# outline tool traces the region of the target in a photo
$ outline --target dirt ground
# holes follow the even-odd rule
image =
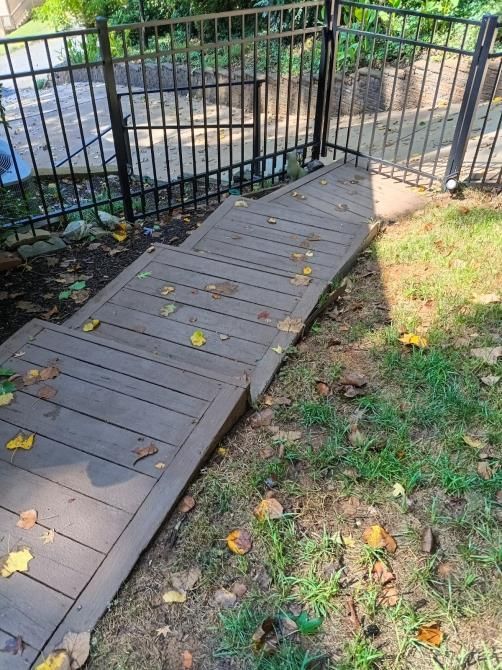
[[[502,203],[494,197],[472,192],[453,202],[442,197],[412,218],[388,227],[371,248],[364,252],[345,283],[343,294],[312,327],[309,335],[290,351],[287,362],[258,407],[229,434],[197,478],[177,512],[163,526],[93,633],[88,670],[320,670],[429,669],[453,670],[502,668],[501,611],[501,539],[502,501],[500,376],[501,330],[500,288]],[[238,530],[238,553],[229,549],[228,534]],[[418,338],[406,345],[406,335]]]

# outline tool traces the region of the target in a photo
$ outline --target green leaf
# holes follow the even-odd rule
[[[144,279],[151,276],[152,273],[150,272],[144,272],[144,271],[137,274],[137,278],[142,279]]]
[[[84,289],[86,286],[86,281],[77,281],[75,282],[69,286],[70,291],[75,291]]]
[[[170,303],[163,306],[160,310],[160,314],[163,316],[167,317],[171,314],[175,312],[176,308],[175,304]]]
[[[298,627],[300,633],[304,635],[311,635],[316,633],[323,624],[323,618],[310,618],[307,612],[303,611],[298,617],[291,617]]]
[[[67,290],[60,292],[58,297],[60,301],[61,300],[65,300],[68,299],[71,295],[72,291],[70,290]]]
[[[1,368],[0,366],[0,377],[9,377],[16,373],[15,372],[14,370],[7,368]]]
[[[0,385],[0,395],[11,393],[15,392],[17,389],[16,385],[14,383],[7,381],[3,381]]]

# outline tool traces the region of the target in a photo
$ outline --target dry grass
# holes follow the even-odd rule
[[[500,493],[500,393],[480,382],[480,377],[502,372],[469,356],[470,348],[500,345],[500,304],[476,304],[476,296],[494,293],[500,285],[502,208],[500,202],[486,195],[473,193],[453,205],[441,200],[418,215],[389,228],[361,258],[350,278],[345,296],[294,350],[269,391],[272,397],[288,396],[291,405],[274,407],[274,423],[284,430],[301,430],[301,440],[290,442],[275,439],[266,428],[252,430],[246,418],[234,429],[189,491],[198,504],[188,515],[177,513],[166,523],[96,629],[89,668],[96,670],[180,670],[182,651],[190,650],[196,670],[403,669],[491,670],[502,667],[496,640],[501,618]],[[323,621],[315,635],[287,635],[272,656],[253,653],[250,636],[266,617],[304,612]],[[197,566],[203,574],[184,604],[165,605],[161,600],[173,573]],[[384,560],[395,576],[399,599],[393,608],[379,603],[380,588],[370,576],[376,559]],[[369,548],[362,539],[363,530],[374,523],[385,527],[399,544],[395,554]],[[277,521],[258,522],[252,512],[271,487],[286,513]],[[251,531],[254,549],[245,556],[235,556],[226,549],[225,536],[236,527]],[[346,371],[363,373],[368,379],[363,396],[346,399],[338,386],[339,375]],[[216,589],[231,589],[237,581],[248,589],[233,609],[223,609],[213,601]],[[439,622],[445,638],[438,648],[417,641],[419,626]],[[403,330],[425,334],[430,341],[427,351],[411,350],[396,340]],[[426,527],[432,527],[437,546],[433,554],[421,550],[421,535]],[[362,627],[357,632],[347,612],[348,599],[352,597]],[[356,421],[364,438],[355,446],[348,441],[349,426]],[[474,435],[485,444],[481,454],[463,441],[464,434]],[[476,471],[481,460],[490,466],[490,479],[483,479]],[[315,387],[320,379],[331,388],[329,397],[321,397]],[[404,496],[393,497],[394,484],[404,487]],[[155,631],[167,625],[171,631],[164,638]]]

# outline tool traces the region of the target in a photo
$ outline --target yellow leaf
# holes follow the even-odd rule
[[[165,592],[162,597],[163,601],[167,603],[182,603],[187,600],[187,596],[186,592],[180,590],[172,589]]]
[[[501,104],[502,102],[502,96],[495,96],[497,97],[493,98],[493,104]]]
[[[40,375],[40,371],[37,369],[31,369],[27,371],[23,377],[23,381],[24,385],[31,385],[39,381]]]
[[[100,324],[100,320],[98,319],[92,319],[84,324],[82,328],[83,332],[88,332],[92,331],[97,328]]]
[[[227,453],[228,449],[227,449],[223,447],[219,447],[217,450],[217,453],[222,456],[225,456]]]
[[[463,440],[466,444],[472,448],[477,449],[484,449],[486,446],[483,442],[475,437],[468,434],[464,434],[466,435],[463,435]]]
[[[254,514],[258,519],[262,521],[266,519],[280,519],[283,515],[283,508],[279,501],[273,498],[267,498],[262,500],[254,510]]]
[[[412,333],[405,333],[399,339],[400,342],[407,345],[416,346],[420,348],[425,348],[428,346],[428,342],[426,338]]]
[[[162,295],[166,296],[175,291],[175,288],[171,286],[166,285],[160,291]]]
[[[398,497],[403,496],[401,497],[405,497],[405,490],[403,486],[399,483],[394,483],[392,491],[392,495],[397,498]]]
[[[191,335],[190,339],[193,346],[200,347],[206,344],[206,339],[202,331],[198,330],[197,330]]]
[[[422,642],[428,644],[438,647],[440,646],[443,639],[443,633],[440,628],[440,623],[435,623],[430,625],[426,626],[425,625],[420,627],[417,634],[417,640]]]
[[[364,531],[363,536],[364,541],[371,547],[376,549],[383,548],[387,549],[390,553],[394,553],[397,548],[397,544],[394,538],[382,527],[378,525],[374,525],[369,527]]]
[[[56,650],[49,655],[42,663],[36,666],[35,670],[70,670],[70,659],[67,652],[64,650]]]
[[[0,407],[9,405],[13,400],[14,398],[14,394],[12,393],[7,393],[0,395]]]
[[[321,179],[319,183],[323,186],[324,186],[328,184],[328,181],[325,179]]]
[[[284,350],[282,346],[279,345],[275,347],[272,347],[272,351],[280,355],[284,353]]]
[[[35,509],[32,509],[21,512],[19,516],[19,520],[17,521],[16,526],[26,530],[33,528],[36,523],[37,519],[37,512]]]
[[[9,450],[14,450],[19,448],[27,450],[31,449],[33,447],[35,436],[35,434],[26,435],[20,432],[16,437],[8,441],[5,446]]]
[[[113,232],[113,236],[118,242],[122,242],[126,240],[127,238],[127,225],[124,223],[119,223],[115,231]]]
[[[33,557],[29,549],[26,547],[18,551],[11,551],[8,555],[3,557],[0,562],[0,576],[7,578],[16,572],[26,572],[28,569],[28,564]]]
[[[342,540],[345,547],[352,548],[355,546],[355,541],[352,536],[342,536]]]
[[[305,266],[303,269],[303,275],[308,276],[312,274],[312,268],[309,266]]]
[[[159,462],[155,464],[154,467],[159,470],[162,470],[166,468],[166,464],[163,462]]]
[[[228,548],[234,553],[240,555],[247,554],[251,550],[252,546],[252,540],[251,536],[249,532],[245,530],[240,530],[238,529],[233,531],[228,535],[226,539]]]

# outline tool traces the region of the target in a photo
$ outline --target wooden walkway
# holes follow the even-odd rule
[[[91,630],[143,551],[215,444],[265,389],[281,363],[284,351],[299,338],[319,299],[333,278],[344,273],[377,229],[376,219],[388,218],[422,205],[423,200],[407,188],[348,165],[333,165],[258,200],[230,198],[178,249],[160,245],[142,256],[61,327],[34,320],[0,347],[0,365],[21,374],[55,365],[60,372],[54,379],[20,387],[11,405],[0,408],[0,440],[5,444],[20,432],[36,434],[31,450],[0,450],[0,556],[27,546],[33,556],[28,571],[0,579],[0,650],[10,638],[21,636],[26,646],[22,656],[0,652],[0,670],[27,668],[59,644],[65,632]],[[38,525],[27,531],[16,526],[20,511],[37,509]],[[203,331],[206,342],[202,347],[193,346],[190,339],[195,330]],[[101,320],[98,328],[86,334],[81,327],[91,318]],[[138,449],[155,446],[156,452],[137,461]],[[51,386],[50,397],[38,397],[43,386]],[[42,535],[54,529],[54,541],[46,543]],[[167,317],[160,313],[167,303],[175,308]],[[292,330],[284,330],[289,318]]]

